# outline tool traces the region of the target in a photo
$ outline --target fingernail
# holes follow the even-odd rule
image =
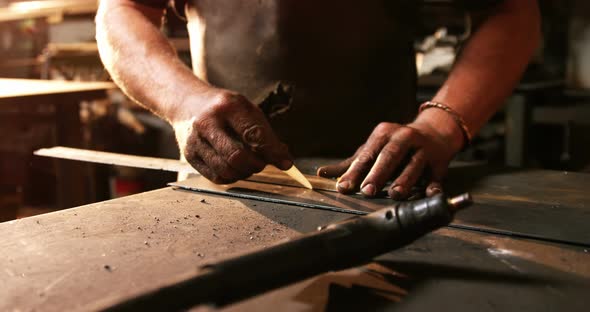
[[[394,188],[390,190],[390,197],[394,200],[400,200],[401,198],[401,187],[397,186],[399,187],[394,187]]]
[[[437,194],[442,192],[442,190],[440,188],[434,187],[430,189],[431,193],[433,194]]]
[[[247,129],[243,132],[243,138],[246,143],[252,147],[256,147],[260,146],[263,141],[264,136],[263,127],[259,125],[254,125]]]
[[[339,181],[337,184],[337,188],[341,191],[350,191],[351,187],[351,183],[348,181]]]
[[[368,184],[364,186],[361,191],[365,196],[375,196],[376,192],[376,189],[374,185],[372,184]]]
[[[316,174],[318,176],[322,177],[326,175],[326,171],[324,167],[321,167],[317,169]]]

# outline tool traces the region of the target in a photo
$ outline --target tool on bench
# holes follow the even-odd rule
[[[284,172],[296,181],[308,189],[313,189],[313,187],[309,181],[294,164],[291,168],[285,171]]]
[[[451,199],[441,194],[433,197],[416,201],[399,203],[393,206],[363,216],[355,217],[321,228],[314,232],[275,246],[234,258],[204,266],[200,275],[173,285],[167,286],[125,301],[106,309],[108,311],[159,311],[182,310],[201,304],[210,304],[222,306],[326,272],[344,269],[368,263],[375,257],[407,245],[426,234],[450,223],[457,211],[472,204],[471,196],[467,193]]]

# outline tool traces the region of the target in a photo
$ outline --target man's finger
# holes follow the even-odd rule
[[[430,182],[426,189],[426,196],[430,197],[443,192],[442,183],[443,180],[446,175],[448,170],[448,166],[444,164],[434,165],[431,164],[432,178],[431,176]]]
[[[346,171],[350,166],[354,159],[354,157],[351,157],[337,164],[323,166],[319,168],[318,169],[316,174],[321,177],[328,178],[337,178],[339,177],[346,172]]]
[[[419,150],[411,157],[410,161],[403,170],[401,174],[395,180],[389,190],[389,194],[391,198],[395,200],[399,200],[407,198],[412,188],[416,183],[420,177],[422,175],[427,162],[426,157],[424,150]]]
[[[350,166],[342,176],[337,184],[337,188],[339,192],[346,194],[352,193],[358,189],[361,181],[370,170],[373,165],[374,164],[379,153],[388,140],[387,136],[371,136],[363,148],[361,148],[354,158]]]
[[[200,159],[214,174],[209,174],[212,178],[207,177],[212,181],[219,184],[231,183],[241,179],[246,178],[242,174],[234,169],[219,155],[216,152],[209,144],[201,138],[190,142],[193,154],[186,155],[190,163],[189,159]]]
[[[245,147],[243,143],[237,140],[219,123],[216,123],[202,134],[220,157],[221,156],[233,169],[239,172],[244,176],[249,176],[255,173],[262,171],[267,164],[249,149]]]
[[[391,178],[394,172],[408,151],[407,144],[401,143],[403,142],[389,141],[380,152],[373,166],[361,186],[361,191],[365,196],[372,197],[378,194],[379,191],[382,190],[387,181]]]
[[[211,168],[207,166],[201,158],[193,155],[189,158],[190,157],[185,157],[187,161],[192,167],[196,169],[198,173],[205,177],[209,180],[214,182],[220,184],[224,182]]]
[[[256,107],[249,103],[244,103],[237,109],[230,114],[227,119],[228,124],[250,149],[263,158],[266,162],[274,165],[280,169],[285,170],[289,169],[293,164],[291,155],[289,154],[287,146],[281,142],[272,129],[262,112]]]
[[[266,162],[274,165],[281,170],[287,170],[293,165],[292,158],[288,151],[288,147],[277,138],[269,125],[263,125],[257,124],[245,130],[243,136],[244,142],[250,146],[252,151],[264,158]]]
[[[431,181],[433,182],[430,182],[426,189],[426,195],[427,197],[431,197],[435,195],[443,192],[442,184],[440,182],[436,181]]]

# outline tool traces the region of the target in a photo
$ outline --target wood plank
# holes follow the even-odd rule
[[[200,174],[189,164],[179,160],[131,155],[73,148],[60,146],[50,148],[46,148],[35,151],[35,155],[65,159],[97,163],[123,166],[183,173],[187,173],[199,176]],[[272,166],[267,166],[263,171],[248,178],[247,180],[252,181],[296,187],[302,187],[302,185],[288,176],[286,173]],[[326,190],[334,192],[336,191],[335,181],[312,175],[304,175],[315,189]]]
[[[94,91],[108,90],[117,88],[115,84],[110,82],[79,82],[67,81],[45,80],[21,79],[0,78],[0,99],[5,99],[19,97],[24,97],[42,95],[72,93]]]
[[[168,171],[182,173],[189,173],[198,174],[198,172],[188,163],[173,159],[168,159],[152,157],[129,155],[107,152],[59,146],[40,149],[34,152],[35,155],[80,161],[112,165],[124,166],[138,168]]]
[[[66,15],[85,14],[94,14],[98,7],[97,1],[93,0],[46,0],[44,1],[23,1],[11,4],[4,8],[0,8],[0,22],[16,21],[25,19],[49,17]]]
[[[341,220],[347,215],[213,196],[166,189],[0,224],[0,248],[3,252],[0,262],[0,310],[86,311],[105,307],[122,299],[199,273],[198,266],[267,246],[330,222]],[[403,249],[378,259],[376,264],[340,272],[329,273],[226,308],[230,310],[255,311],[266,309],[289,311],[328,310],[348,305],[365,310],[379,308],[412,311],[427,307],[453,308],[457,311],[471,311],[489,307],[537,311],[560,309],[571,311],[583,311],[587,306],[587,291],[590,280],[590,254],[581,249],[454,230],[441,230]]]

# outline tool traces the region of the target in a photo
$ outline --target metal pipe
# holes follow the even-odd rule
[[[415,201],[398,203],[390,207],[359,217],[355,217],[321,228],[317,231],[269,248],[205,266],[199,275],[176,284],[158,289],[110,307],[105,311],[129,311],[182,310],[201,304],[222,306],[326,272],[344,269],[368,263],[375,257],[409,244],[418,238],[451,222],[455,212],[470,205],[473,201],[468,193],[450,199],[441,194],[433,197]]]

